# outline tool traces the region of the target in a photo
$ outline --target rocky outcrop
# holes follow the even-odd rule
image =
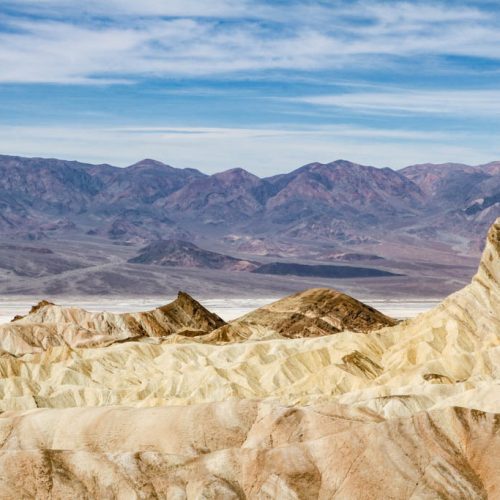
[[[496,352],[500,345],[500,219],[497,219],[488,232],[487,240],[477,273],[468,286],[452,295],[435,308],[400,326],[380,333],[380,337],[385,346],[383,358],[384,363],[391,372],[401,374],[425,363],[429,364],[433,360],[440,360],[449,365],[448,369],[442,368],[454,380],[460,379],[464,367],[460,365],[460,357],[480,356],[492,349],[491,356],[496,356]],[[456,366],[450,366],[451,360],[455,360]]]
[[[68,346],[74,348],[108,346],[116,342],[147,339],[159,339],[173,335],[193,337],[206,334],[225,324],[221,318],[209,311],[187,294],[179,291],[177,299],[171,303],[151,311],[134,313],[117,314],[105,312],[93,313],[77,308],[61,307],[46,301],[41,302],[32,308],[26,317],[17,317],[10,324],[0,325],[0,349],[17,356],[50,349],[59,346]]]
[[[389,326],[395,325],[397,321],[343,293],[331,289],[319,288],[297,293],[266,306],[260,308],[216,330],[202,339],[208,342],[226,342],[261,339],[317,337],[347,331],[367,333]]]
[[[330,289],[311,289],[296,294],[259,309],[228,324],[185,293],[179,292],[177,299],[172,303],[152,311],[120,314],[106,313],[93,313],[77,308],[65,308],[43,300],[32,308],[30,313],[24,317],[16,316],[10,324],[0,326],[0,348],[9,353],[19,355],[47,350],[57,346],[66,345],[76,348],[106,347],[115,342],[151,340],[174,342],[184,342],[189,338],[196,342],[213,343],[238,342],[250,339],[291,338],[314,337],[333,334],[346,330],[366,333],[397,323],[393,319],[346,295]]]

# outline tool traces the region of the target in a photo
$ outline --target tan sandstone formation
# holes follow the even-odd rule
[[[313,337],[334,334],[344,330],[367,333],[397,323],[393,319],[345,294],[329,289],[311,289],[293,295],[256,310],[228,324],[216,315],[210,312],[186,293],[179,292],[177,299],[170,304],[148,312],[118,314],[108,313],[91,313],[79,308],[62,307],[43,300],[33,307],[28,315],[15,318],[10,324],[0,325],[0,349],[15,355],[19,355],[43,351],[56,346],[66,345],[73,348],[105,347],[117,342],[152,340],[171,343],[185,342],[189,339],[205,343],[220,343],[287,338]]]
[[[66,344],[15,357],[6,353],[0,359],[0,440],[0,498],[113,498],[388,499],[500,499],[500,218],[490,229],[479,269],[471,284],[453,295],[436,308],[411,320],[365,334],[349,330],[317,337],[287,338],[251,334],[248,340],[215,345],[169,335],[173,342],[148,343],[131,340],[102,347],[72,347]],[[257,318],[268,317],[273,329],[280,325],[282,311],[273,307]]]
[[[175,334],[189,337],[203,335],[225,324],[223,320],[215,314],[210,312],[186,293],[179,292],[177,299],[171,303],[153,310],[145,312],[117,314],[105,312],[99,313],[92,313],[79,308],[61,307],[46,301],[41,302],[32,308],[29,314],[23,317],[16,317],[10,324],[0,325],[0,349],[11,354],[19,355],[41,351],[52,347],[66,345],[73,348],[106,346],[113,343],[146,338],[160,338]]]
[[[221,327],[202,339],[207,342],[227,342],[281,338],[292,338],[315,337],[334,334],[344,331],[368,333],[389,326],[395,325],[397,321],[345,294],[331,289],[319,288],[297,293],[251,312]]]
[[[254,401],[233,401],[194,406],[141,409],[119,407],[8,412],[0,417],[0,489],[2,498],[62,498],[263,499],[431,499],[438,498],[463,499],[499,498],[500,482],[498,419],[495,415],[478,411],[454,408],[419,413],[411,417],[384,419],[372,413],[335,404],[298,408]]]
[[[311,338],[260,340],[219,345],[201,344],[190,340],[184,343],[166,342],[153,344],[133,341],[112,344],[107,347],[79,349],[64,345],[15,358],[7,354],[0,358],[0,407],[4,409],[21,409],[49,407],[118,405],[152,406],[209,402],[235,398],[275,398],[283,404],[307,404],[335,400],[352,405],[368,407],[385,416],[408,414],[430,408],[455,405],[495,412],[500,410],[500,337],[499,278],[500,220],[491,229],[478,273],[469,286],[451,296],[438,307],[410,321],[367,334],[344,331],[333,335]]]

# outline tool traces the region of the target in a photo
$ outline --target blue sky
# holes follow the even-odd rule
[[[418,1],[407,2],[368,0],[363,1],[147,0],[86,0],[1,0],[0,11],[0,152],[7,154],[57,157],[124,166],[149,156],[176,166],[196,167],[208,173],[239,166],[263,176],[285,171],[309,162],[342,158],[366,164],[398,168],[412,163],[453,161],[477,164],[500,159],[500,9],[498,2]]]

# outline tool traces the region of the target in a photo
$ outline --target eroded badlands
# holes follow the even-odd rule
[[[183,294],[171,305],[150,312],[126,315],[98,314],[41,303],[29,315],[0,327],[0,405],[4,412],[0,417],[0,497],[166,498],[500,498],[500,218],[491,228],[478,271],[471,283],[432,310],[402,324],[348,297],[325,289],[307,291],[258,310],[228,324]]]

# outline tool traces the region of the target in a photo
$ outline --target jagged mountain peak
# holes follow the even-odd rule
[[[333,161],[332,161],[325,164],[326,166],[333,167],[355,168],[377,168],[375,167],[358,163],[343,159],[338,159]]]
[[[225,324],[225,323],[217,314],[213,313],[207,309],[189,294],[183,291],[179,291],[176,299],[172,302],[159,308],[158,311],[172,318],[175,318],[178,324],[178,333],[184,332],[187,326],[195,325],[196,328],[193,333],[205,334]]]
[[[225,324],[219,316],[209,311],[187,293],[181,291],[173,302],[149,311],[132,313],[90,312],[82,308],[61,306],[47,301],[40,301],[25,317],[17,317],[10,323],[0,326],[0,346],[3,351],[16,355],[36,352],[59,346],[69,346],[73,348],[100,347],[107,346],[117,342],[134,341],[163,338],[176,334],[191,337],[207,334]]]
[[[55,228],[49,235],[56,238],[73,237],[77,232],[129,241],[138,238],[143,241],[166,237],[195,234],[201,229],[216,226],[222,231],[262,236],[270,239],[291,237],[302,240],[355,241],[361,231],[368,232],[367,237],[378,241],[381,234],[387,234],[388,238],[400,238],[394,232],[399,227],[410,239],[419,234],[428,240],[434,238],[447,245],[458,236],[477,246],[495,214],[500,194],[500,168],[495,161],[482,167],[468,167],[471,171],[428,165],[395,171],[388,168],[375,168],[340,159],[327,163],[314,162],[287,173],[261,179],[244,169],[234,168],[210,176],[193,169],[175,168],[153,159],[144,159],[126,168],[35,158],[0,156],[0,227],[5,234],[19,233],[31,236],[43,223]],[[63,214],[69,223],[63,227],[57,224]]]

